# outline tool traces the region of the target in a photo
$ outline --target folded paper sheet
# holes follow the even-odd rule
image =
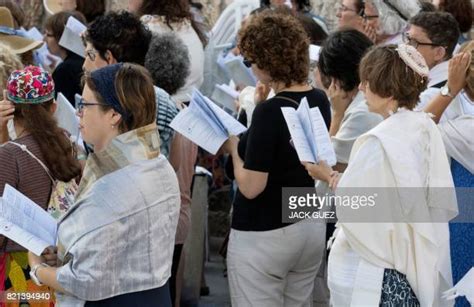
[[[41,255],[45,248],[56,245],[57,233],[57,225],[56,221],[49,213],[11,186],[6,183],[2,198],[0,198],[0,233],[20,245],[37,255]]]

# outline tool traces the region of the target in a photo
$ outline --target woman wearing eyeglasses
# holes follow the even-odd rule
[[[71,11],[69,12],[59,12],[49,17],[46,21],[44,28],[44,40],[46,43],[50,53],[61,58],[62,62],[56,67],[52,67],[54,70],[52,76],[56,86],[56,93],[62,93],[67,99],[74,107],[74,95],[82,92],[81,80],[82,72],[82,66],[84,62],[84,58],[65,48],[59,45],[59,42],[64,30],[69,17],[73,17],[85,24],[86,22],[85,17],[79,11]]]
[[[324,163],[305,164],[308,171],[313,177],[328,182],[335,190],[338,225],[329,255],[328,280],[332,306],[452,306],[452,302],[442,298],[442,293],[452,287],[448,221],[457,215],[457,204],[449,165],[440,133],[429,115],[423,112],[413,111],[420,93],[428,83],[428,67],[422,56],[412,46],[400,44],[373,48],[362,60],[360,66],[360,88],[365,94],[369,111],[382,115],[384,120],[374,128],[359,137],[353,145],[347,169],[340,176]],[[341,203],[341,198],[351,199],[347,204]]]
[[[159,150],[160,142],[155,122],[156,106],[152,80],[148,72],[142,67],[134,64],[122,63],[107,66],[86,74],[83,98],[79,104],[80,130],[85,141],[94,145],[95,152],[88,157],[74,205],[58,224],[58,265],[50,267],[45,264],[45,259],[29,253],[32,279],[56,289],[57,306],[171,306],[168,285],[180,200],[178,184],[174,170]]]
[[[309,62],[309,39],[298,19],[284,12],[268,10],[255,15],[239,34],[239,46],[244,57],[261,83],[263,90],[257,91],[262,100],[255,108],[249,129],[239,139],[233,135],[224,145],[224,150],[230,154],[233,165],[232,169],[238,188],[233,207],[233,215],[227,255],[227,265],[232,306],[305,306],[310,303],[316,274],[321,262],[325,243],[325,224],[302,221],[295,223],[284,223],[282,219],[282,206],[289,205],[282,200],[282,187],[314,187],[314,182],[301,164],[291,142],[291,138],[280,107],[298,108],[302,99],[306,97],[310,107],[319,107],[326,124],[329,128],[330,120],[330,105],[323,92],[308,85]],[[276,94],[272,99],[266,99],[270,86]]]

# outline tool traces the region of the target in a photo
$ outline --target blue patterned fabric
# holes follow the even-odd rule
[[[407,279],[405,275],[395,270],[391,269],[385,269],[384,274],[381,294],[380,307],[419,307],[420,304]]]
[[[470,268],[474,266],[474,223],[450,223],[450,235],[451,255],[453,282],[455,284],[468,272]],[[453,158],[451,165],[451,169],[455,186],[458,187],[474,187],[474,174],[472,174]],[[466,307],[471,306],[464,296],[456,299],[455,307]],[[470,204],[466,202],[458,201],[459,211],[460,215],[467,210],[466,206]]]
[[[174,130],[169,126],[171,122],[178,113],[179,112],[174,101],[168,93],[162,89],[155,86],[155,94],[157,106],[157,110],[156,121],[158,129],[160,136],[160,153],[164,155],[167,158],[169,158],[170,145]]]

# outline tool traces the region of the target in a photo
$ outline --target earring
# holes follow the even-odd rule
[[[116,128],[115,127],[115,125],[111,125],[112,129]]]

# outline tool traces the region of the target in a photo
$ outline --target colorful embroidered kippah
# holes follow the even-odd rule
[[[424,58],[413,46],[405,44],[399,44],[396,49],[400,58],[405,62],[405,64],[418,74],[423,77],[428,77],[429,69]]]
[[[21,104],[41,104],[54,98],[54,90],[55,88],[53,80],[50,74],[39,67],[33,66],[28,66],[23,69],[12,72],[8,80],[7,87],[7,98],[14,103]]]

